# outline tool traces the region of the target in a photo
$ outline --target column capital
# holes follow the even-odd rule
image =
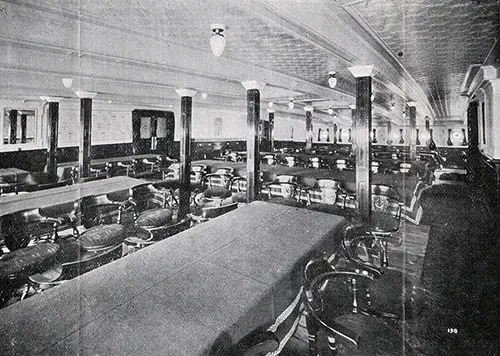
[[[75,91],[75,93],[78,97],[82,99],[85,98],[92,99],[98,94],[94,92],[79,91]]]
[[[266,84],[266,83],[254,80],[249,80],[247,81],[242,81],[241,83],[247,91],[248,90],[253,90],[251,89],[261,90]]]
[[[314,111],[314,107],[310,105],[307,105],[303,107],[304,111],[308,112],[312,112],[311,113]]]
[[[52,102],[56,102],[58,103],[64,99],[61,97],[42,96],[40,96],[40,99],[43,101]]]
[[[192,89],[182,88],[180,88],[175,90],[177,94],[181,97],[192,97],[196,95],[197,93],[197,91]]]
[[[348,69],[355,78],[364,77],[373,77],[375,69],[374,65],[359,65],[361,66],[357,66],[349,67]]]
[[[413,101],[409,101],[408,103],[407,101],[407,106],[411,107],[415,107],[417,106],[417,102]]]

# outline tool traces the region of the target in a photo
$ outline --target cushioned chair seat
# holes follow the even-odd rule
[[[82,234],[78,240],[81,247],[86,250],[96,250],[101,249],[119,244],[127,237],[127,230],[125,226],[118,224],[110,224],[108,225],[103,225],[94,227],[89,229]]]
[[[57,244],[45,243],[16,250],[0,257],[0,279],[4,279],[19,276],[28,276],[45,271],[57,263],[57,257],[60,250],[59,246]]]
[[[136,221],[136,226],[147,227],[157,227],[169,224],[172,218],[172,210],[166,208],[164,209],[159,209],[149,210],[144,212],[140,214]]]

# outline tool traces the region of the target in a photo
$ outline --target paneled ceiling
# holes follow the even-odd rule
[[[444,119],[460,116],[463,107],[460,102],[466,99],[460,97],[460,88],[469,65],[482,63],[499,36],[500,30],[500,2],[496,0],[417,0],[413,1],[391,0],[365,0],[352,2],[345,1],[344,6],[353,16],[373,29],[388,46],[425,92],[437,117]]]
[[[101,99],[119,102],[166,106],[179,103],[175,88],[190,87],[209,94],[207,101],[194,97],[195,104],[209,106],[245,107],[245,92],[240,82],[251,78],[268,83],[262,93],[262,101],[276,101],[278,110],[286,111],[289,97],[294,97],[297,102],[296,115],[303,115],[302,106],[310,100],[322,119],[328,121],[327,108],[331,106],[340,110],[355,102],[355,81],[347,68],[354,65],[374,64],[377,70],[374,80],[374,119],[383,122],[388,121],[404,124],[403,111],[408,100],[418,101],[419,120],[428,115],[437,120],[455,119],[462,114],[464,98],[460,97],[460,86],[469,65],[482,62],[498,36],[499,28],[499,1],[487,0],[422,0],[410,2],[399,0],[337,1],[325,0],[12,0],[0,0],[0,16],[3,25],[0,30],[0,96],[11,99],[31,99],[43,95],[72,97],[75,88],[98,92]],[[219,59],[211,54],[209,43],[211,22],[226,24],[226,49]],[[328,88],[327,75],[332,69],[338,73],[338,86],[334,89]],[[75,85],[71,90],[61,87],[61,77],[75,77]]]

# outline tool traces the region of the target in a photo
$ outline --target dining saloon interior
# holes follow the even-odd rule
[[[0,0],[0,233],[0,355],[286,355],[499,355],[499,309],[500,116],[500,2],[496,0],[140,0]]]

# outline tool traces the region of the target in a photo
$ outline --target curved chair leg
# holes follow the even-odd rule
[[[317,336],[319,330],[319,326],[316,320],[311,316],[307,313],[306,314],[306,325],[308,333],[309,352],[309,356],[318,356]]]
[[[338,354],[338,348],[335,337],[334,335],[329,334],[328,336],[327,334],[328,345],[330,353],[331,356],[337,356]]]

